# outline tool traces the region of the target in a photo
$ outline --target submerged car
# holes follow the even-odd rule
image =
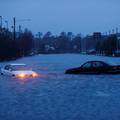
[[[32,77],[36,77],[39,75],[37,73],[28,68],[27,68],[25,64],[7,64],[9,65],[5,65],[2,69],[1,67],[1,75],[5,75],[14,76],[20,78]]]
[[[120,74],[120,65],[115,65],[107,63],[103,61],[89,61],[85,63],[84,64],[77,68],[75,68],[69,69],[65,71],[65,74]]]

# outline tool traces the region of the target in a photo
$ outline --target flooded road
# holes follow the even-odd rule
[[[31,78],[22,80],[13,77],[5,76],[0,76],[0,120],[27,120],[25,119],[34,120],[110,120],[119,120],[120,118],[120,75],[65,75],[64,72],[68,68],[80,66],[83,63],[88,60],[98,60],[103,59],[107,61],[113,61],[120,65],[120,58],[111,58],[96,56],[75,55],[73,54],[63,54],[59,55],[40,55],[32,57],[28,57],[20,59],[15,61],[0,63],[1,67],[5,64],[12,63],[24,63],[29,65],[32,69],[40,74],[40,78],[32,79]]]

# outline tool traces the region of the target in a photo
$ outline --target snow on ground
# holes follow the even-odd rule
[[[64,72],[67,69],[73,67],[78,67],[83,63],[90,60],[98,60],[109,61],[113,63],[120,64],[120,58],[105,57],[99,56],[84,55],[74,54],[63,54],[59,55],[40,55],[32,57],[28,57],[20,59],[15,61],[0,63],[0,66],[10,63],[24,63],[28,64],[31,68],[39,73],[42,77],[35,79],[31,79],[21,80],[14,78],[6,76],[0,76],[0,120],[27,120],[25,119],[34,120],[105,120],[109,119],[115,120],[119,120],[120,118],[120,75],[65,75]]]

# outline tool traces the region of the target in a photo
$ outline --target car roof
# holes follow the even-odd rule
[[[86,61],[84,64],[88,62],[92,62],[90,63],[95,62],[100,62],[111,66],[115,66],[119,64],[117,63],[116,62],[107,60],[108,61],[102,60],[92,60],[94,61],[90,60],[92,61]]]
[[[94,61],[90,60],[92,61],[87,61],[84,63],[91,62],[101,62],[106,63],[108,62],[97,60],[92,60]]]
[[[8,65],[15,66],[19,66],[26,65],[26,64],[14,63]]]
[[[109,64],[109,62],[102,60],[92,60],[94,61],[90,60],[92,61],[87,61],[84,63],[82,64],[85,64],[89,62],[91,63],[96,62],[100,62],[104,64],[110,65],[112,64]]]

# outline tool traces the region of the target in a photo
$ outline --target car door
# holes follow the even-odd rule
[[[97,74],[105,73],[107,67],[106,66],[103,62],[102,62],[97,61],[93,62],[92,66],[93,64],[93,71]]]
[[[81,66],[81,73],[86,74],[93,74],[94,70],[93,72],[92,62],[88,62],[84,64]]]

